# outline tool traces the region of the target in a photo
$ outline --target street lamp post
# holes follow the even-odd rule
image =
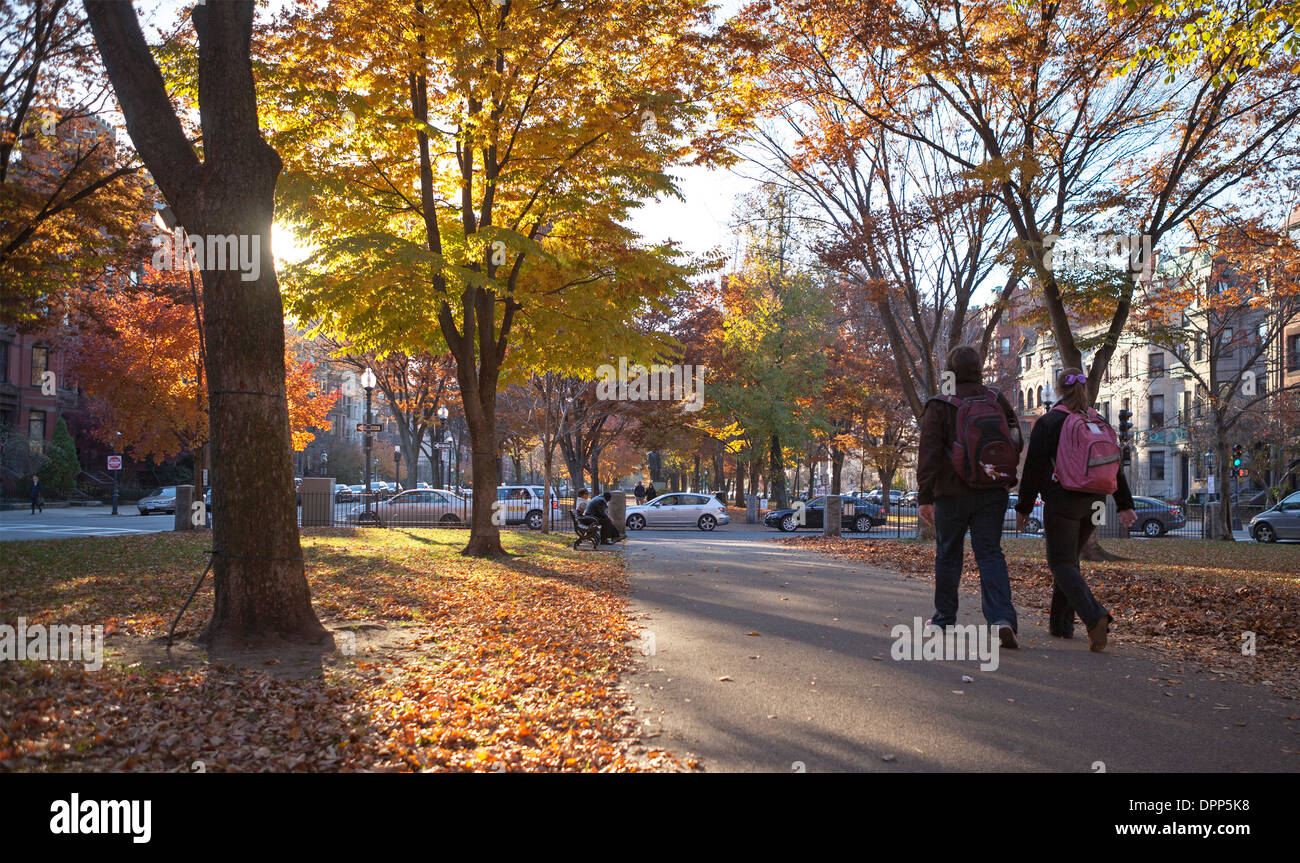
[[[435,438],[439,443],[443,440],[445,433],[445,424],[449,414],[448,408],[444,405],[440,405],[437,410],[437,414],[439,421],[439,427]],[[435,487],[446,488],[450,484],[444,480],[443,458],[441,449],[437,449],[438,476],[436,478]],[[450,453],[448,453],[448,468],[445,472],[450,474]]]
[[[394,444],[394,451],[395,473],[395,483],[400,486],[401,476],[401,471],[400,466],[401,456],[400,445]]]
[[[369,522],[371,515],[370,511],[372,488],[371,483],[372,473],[371,454],[372,444],[370,427],[372,420],[371,411],[372,393],[376,383],[376,379],[371,369],[367,366],[361,377],[361,383],[366,395],[365,421],[366,425],[364,437],[364,455],[366,467],[365,493],[366,499],[364,519]]]
[[[450,477],[455,491],[459,492],[459,449],[458,442],[454,440],[452,435],[448,433],[443,441],[447,454],[449,479]]]

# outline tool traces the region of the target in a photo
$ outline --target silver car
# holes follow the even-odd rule
[[[137,502],[137,507],[141,515],[148,515],[155,512],[174,514],[176,507],[176,486],[158,488]]]
[[[1259,542],[1274,542],[1279,539],[1300,539],[1300,491],[1290,495],[1269,509],[1262,512],[1250,520],[1249,527],[1251,536]]]
[[[1018,502],[1018,494],[1012,492],[1009,496],[1008,506],[1004,516],[1003,531],[1017,531],[1016,522],[1016,512],[1015,508]],[[1040,499],[1035,505],[1029,517],[1025,533],[1036,533],[1042,531],[1043,521],[1043,505]]]
[[[659,496],[643,505],[628,507],[625,522],[630,530],[640,530],[646,527],[695,527],[704,531],[712,531],[716,526],[730,523],[726,508],[716,497],[694,493],[674,493]]]
[[[386,500],[371,503],[368,509],[363,505],[354,507],[347,513],[347,521],[352,524],[376,524],[384,526],[404,526],[457,525],[468,520],[471,506],[469,502],[446,491],[415,489],[398,494]]]

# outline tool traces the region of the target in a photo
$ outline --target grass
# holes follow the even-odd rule
[[[198,533],[4,543],[0,575],[0,622],[104,624],[109,634],[103,670],[89,673],[78,662],[0,662],[0,770],[148,770],[186,772],[200,759],[208,770],[629,770],[673,764],[667,753],[634,751],[636,732],[619,676],[630,667],[636,629],[628,619],[622,560],[615,554],[573,550],[566,536],[504,531],[503,544],[515,557],[487,560],[459,556],[468,534],[453,529],[339,530],[306,533],[302,541],[314,608],[343,651],[317,658],[307,673],[287,673],[288,660],[260,655],[235,662],[215,661],[193,643],[177,657],[163,654],[155,639],[162,635],[207,562],[210,537]],[[178,628],[178,636],[198,632],[211,613],[211,577]]]

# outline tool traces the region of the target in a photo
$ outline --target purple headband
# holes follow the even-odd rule
[[[1083,374],[1069,374],[1064,379],[1064,386],[1071,386],[1077,384],[1082,384],[1087,382],[1087,377]]]

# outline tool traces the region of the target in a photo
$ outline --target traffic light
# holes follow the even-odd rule
[[[1242,446],[1239,444],[1234,444],[1232,453],[1233,457],[1232,465],[1235,470],[1239,470],[1242,465]]]
[[[1126,468],[1131,465],[1131,449],[1127,446],[1122,447],[1122,466]]]
[[[1119,435],[1121,440],[1128,440],[1132,426],[1130,419],[1132,415],[1131,411],[1126,409],[1121,409],[1118,414],[1119,420]]]

